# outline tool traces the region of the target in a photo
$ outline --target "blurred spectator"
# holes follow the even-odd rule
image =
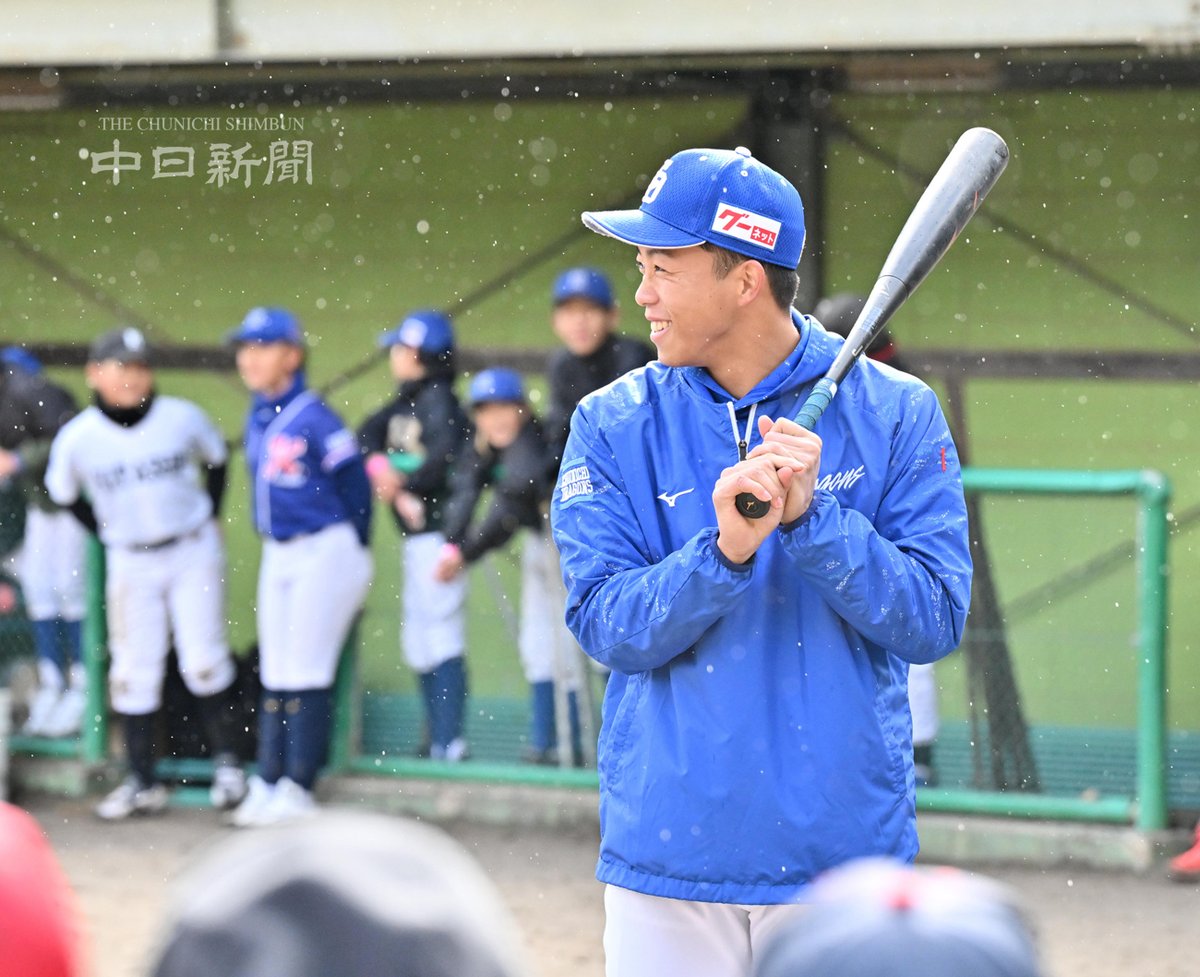
[[[810,889],[812,904],[807,912],[788,917],[756,962],[752,977],[962,977],[1042,977],[1033,931],[1009,890],[993,880],[947,867],[920,868],[877,857],[849,862],[819,877]]]
[[[814,308],[812,314],[828,330],[845,337],[856,322],[866,302],[867,296],[857,293],[836,293],[820,300]],[[907,373],[917,375],[900,354],[891,333],[885,327],[876,336],[865,350],[866,355],[877,362],[881,362]]]
[[[523,973],[515,924],[480,868],[459,846],[436,828],[378,815],[331,810],[306,821],[223,840],[178,880],[165,931],[151,971],[152,977],[510,977]]]
[[[38,360],[18,346],[0,349],[0,482],[13,484],[21,490],[26,506],[23,543],[16,563],[37,657],[38,684],[22,731],[27,734],[63,737],[78,734],[86,706],[86,675],[81,659],[81,625],[86,605],[86,532],[67,510],[53,504],[43,483],[52,438],[78,410],[72,394],[46,377]]]
[[[468,678],[465,664],[467,587],[464,575],[442,583],[431,573],[446,540],[442,531],[444,506],[449,495],[451,467],[466,446],[469,421],[454,391],[455,342],[450,319],[434,309],[414,310],[377,342],[388,351],[390,369],[398,385],[395,397],[361,423],[358,436],[375,496],[390,509],[402,538],[403,580],[401,639],[405,660],[417,675],[425,713],[425,738],[417,754],[453,763],[470,755],[463,727]]]
[[[526,530],[523,543],[519,650],[531,697],[531,722],[529,740],[523,758],[527,762],[548,765],[560,764],[555,695],[556,678],[567,691],[566,709],[571,739],[571,761],[580,767],[584,761],[578,694],[581,685],[582,655],[566,628],[563,615],[559,564],[546,517],[549,482],[546,469],[546,447],[540,423],[530,410],[520,376],[508,368],[490,368],[473,376],[468,397],[475,427],[475,439],[456,467],[444,527],[448,541],[433,571],[437,580],[452,581],[481,556],[506,544],[520,530]],[[485,512],[477,513],[484,490],[491,488],[491,501]]]
[[[911,664],[909,668],[908,690],[912,727],[914,770],[918,785],[931,787],[937,779],[934,757],[935,742],[939,728],[939,715],[936,683],[933,664]],[[820,300],[812,313],[829,331],[845,337],[856,322],[866,302],[866,295],[851,293],[838,293]],[[914,373],[900,354],[893,338],[885,326],[865,350],[867,356],[903,372]]]
[[[21,809],[0,801],[0,972],[11,977],[78,977],[83,974],[79,917],[73,895],[49,844],[35,820]]]
[[[552,328],[563,347],[551,354],[547,366],[549,403],[544,426],[552,461],[552,479],[556,475],[569,430],[571,415],[582,397],[656,358],[656,351],[648,342],[616,335],[619,312],[608,277],[595,268],[577,267],[561,272],[552,286]]]

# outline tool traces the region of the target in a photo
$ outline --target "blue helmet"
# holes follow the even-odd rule
[[[0,350],[0,361],[4,366],[24,372],[31,375],[40,373],[42,369],[42,364],[33,354],[21,347],[10,346]]]
[[[501,402],[512,403],[524,403],[525,399],[523,384],[520,376],[516,371],[502,367],[493,367],[477,373],[473,378],[469,386],[468,400],[472,408],[487,403]]]
[[[299,347],[304,347],[305,343],[303,331],[297,318],[290,311],[277,307],[255,307],[248,312],[240,325],[227,335],[227,342],[236,345],[254,343],[268,344],[273,343],[282,343]]]
[[[407,314],[399,324],[381,334],[377,344],[383,349],[398,345],[415,348],[422,363],[428,366],[441,364],[448,365],[452,362],[455,346],[451,320],[443,313],[434,309],[420,309]]]
[[[604,309],[611,309],[614,304],[613,292],[608,278],[599,270],[591,267],[575,267],[562,272],[555,281],[552,290],[552,301],[555,306],[574,298],[583,298]]]

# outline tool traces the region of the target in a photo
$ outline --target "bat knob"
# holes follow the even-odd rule
[[[750,493],[741,493],[736,497],[735,504],[740,514],[750,519],[760,519],[768,513],[770,507],[768,503],[760,500]]]

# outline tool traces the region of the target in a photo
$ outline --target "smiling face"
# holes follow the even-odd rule
[[[146,364],[138,362],[123,363],[113,359],[88,364],[86,374],[87,383],[97,394],[103,403],[113,408],[129,409],[137,407],[145,403],[153,388],[153,373]]]
[[[736,351],[739,302],[739,275],[730,274],[718,279],[712,255],[698,246],[671,250],[638,249],[637,265],[642,278],[634,297],[650,324],[650,338],[657,347],[660,361],[669,366],[702,366],[713,372]]]

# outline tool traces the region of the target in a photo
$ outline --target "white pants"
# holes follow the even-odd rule
[[[565,623],[565,592],[562,581],[557,549],[549,538],[532,531],[525,531],[522,555],[522,574],[520,612],[519,653],[527,682],[533,683],[556,680],[569,689],[578,689],[580,685],[582,652]]]
[[[228,647],[225,610],[225,553],[217,525],[211,520],[193,534],[157,551],[109,547],[106,551],[106,593],[109,649],[111,656],[109,680],[112,705],[118,712],[137,715],[151,713],[159,707],[170,635],[174,640],[181,675],[192,694],[205,697],[230,686],[236,672]]]
[[[914,664],[909,666],[908,687],[909,702],[912,721],[912,740],[914,745],[923,745],[933,743],[937,736],[939,725],[939,716],[937,690],[933,664]]]
[[[354,619],[365,598],[373,573],[372,555],[360,543],[351,525],[342,521],[315,533],[283,542],[265,539],[257,589],[257,627],[262,685],[273,691],[300,691],[332,687],[340,654]]]
[[[46,511],[30,506],[27,511],[24,536],[19,564],[19,576],[30,620],[46,620],[61,618],[72,621],[83,620],[86,608],[86,552],[87,532],[71,514],[64,510]]]
[[[467,595],[467,574],[460,574],[453,580],[443,583],[434,579],[433,570],[445,541],[445,536],[435,531],[405,536],[403,545],[404,573],[401,632],[401,641],[406,663],[419,674],[428,673],[446,661],[463,655],[466,644],[465,629],[465,611]]]
[[[670,974],[691,977],[749,977],[755,958],[779,931],[807,909],[801,904],[758,906],[722,904],[661,898],[607,884],[605,891],[606,920],[604,934],[606,977],[663,977]]]

